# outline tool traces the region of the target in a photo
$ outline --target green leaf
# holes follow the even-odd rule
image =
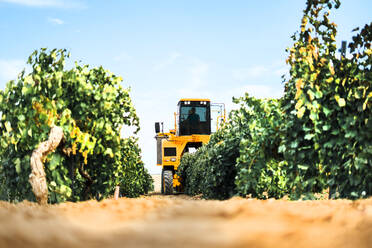
[[[16,173],[19,174],[21,173],[21,162],[20,158],[16,158],[14,161],[15,169],[16,169]]]
[[[324,130],[322,131],[328,131],[331,127],[331,125],[323,125],[322,129]]]
[[[331,133],[333,135],[338,135],[340,133],[338,129],[333,129]]]
[[[307,165],[297,165],[298,168],[305,171],[309,169],[309,166]]]
[[[320,91],[315,91],[315,95],[317,99],[319,99],[323,97],[323,93]]]
[[[314,134],[306,134],[304,138],[304,139],[309,140],[311,140],[314,136]]]
[[[32,129],[30,128],[27,133],[28,133],[29,136],[32,137]]]
[[[311,101],[313,101],[315,97],[314,94],[314,92],[313,91],[309,89],[307,92],[307,94],[308,94]]]
[[[310,114],[310,119],[313,121],[318,120],[318,114],[312,111]]]
[[[280,145],[278,149],[279,154],[280,153],[284,153],[286,150],[286,146],[284,145]]]
[[[19,121],[23,122],[25,120],[25,116],[21,114],[21,115],[18,116]]]
[[[113,152],[111,148],[107,148],[104,153],[104,155],[109,155],[111,158],[115,156],[114,155]]]
[[[61,159],[62,159],[60,155],[56,153],[54,154],[53,154],[51,159],[49,163],[49,169],[51,170],[55,170],[57,166],[61,163]]]
[[[323,106],[323,112],[326,116],[327,118],[331,113],[332,111],[328,108]]]
[[[290,146],[292,148],[297,148],[298,146],[298,142],[297,141],[293,141]]]

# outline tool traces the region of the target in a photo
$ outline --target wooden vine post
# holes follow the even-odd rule
[[[39,145],[33,152],[31,158],[31,173],[29,176],[29,181],[32,187],[32,189],[38,203],[41,204],[47,204],[48,196],[48,189],[46,179],[46,175],[44,169],[43,161],[46,156],[57,148],[61,141],[63,137],[63,129],[57,126],[53,126],[51,129],[48,140],[41,143]]]

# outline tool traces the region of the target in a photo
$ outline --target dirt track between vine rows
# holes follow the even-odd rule
[[[99,202],[93,201],[44,206],[40,206],[34,203],[26,202],[15,204],[0,201],[0,247],[163,247],[276,247],[372,247],[372,198],[355,202],[343,200],[303,201],[293,202],[281,200],[268,200],[264,201],[248,199],[234,198],[227,201],[209,201],[192,198],[184,195],[164,196],[155,194],[135,199],[122,198],[118,200],[110,199]]]

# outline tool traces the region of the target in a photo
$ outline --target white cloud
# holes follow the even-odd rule
[[[48,18],[48,21],[51,23],[55,24],[60,25],[64,24],[64,21],[58,18]]]
[[[250,85],[245,85],[241,87],[235,88],[229,91],[227,94],[231,96],[239,97],[243,96],[246,92],[251,96],[258,98],[279,98],[284,95],[283,94],[284,89],[282,84],[276,84],[275,86],[265,85],[254,84]]]
[[[67,8],[81,8],[86,6],[83,3],[75,1],[59,0],[0,0],[0,2],[15,4],[31,7],[48,7]]]
[[[279,68],[275,70],[274,69],[274,74],[278,76],[287,75],[289,71],[289,68],[285,66],[284,66],[280,68]]]
[[[4,83],[4,84],[10,80],[16,79],[19,73],[25,68],[25,64],[23,60],[18,60],[14,59],[12,60],[8,60],[0,59],[0,83]]]
[[[255,67],[243,68],[233,70],[232,75],[234,79],[241,81],[245,81],[250,79],[254,79],[265,75],[265,74],[269,72],[269,70],[267,67],[263,66],[253,66]]]
[[[170,54],[169,55],[164,61],[158,63],[153,67],[153,71],[157,72],[170,66],[173,65],[178,58],[181,57],[181,54],[177,52],[174,52]]]
[[[191,76],[190,81],[191,87],[196,88],[196,89],[201,87],[202,86],[207,84],[207,80],[206,78],[208,73],[209,67],[209,66],[207,63],[200,60],[195,60],[193,64],[190,68],[190,74]]]
[[[114,61],[119,62],[124,61],[128,61],[132,59],[132,57],[127,53],[125,52],[121,52],[117,54],[113,59]]]
[[[238,81],[244,81],[255,80],[255,81],[266,78],[274,76],[277,77],[277,76],[288,75],[289,71],[289,66],[288,66],[282,62],[276,62],[270,65],[261,65],[245,68],[241,68],[233,70],[232,71],[232,78]]]
[[[191,88],[180,88],[176,90],[175,91],[174,93],[177,97],[178,99],[185,98],[213,98],[213,91],[211,90],[205,90],[203,91],[199,89],[190,87]]]

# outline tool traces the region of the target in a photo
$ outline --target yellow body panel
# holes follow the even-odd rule
[[[173,166],[176,171],[178,167],[185,148],[188,143],[200,143],[205,144],[209,142],[210,136],[211,135],[195,135],[181,136],[177,136],[172,133],[165,133],[161,135],[163,135],[168,137],[168,139],[163,139],[162,141],[162,145],[163,149],[172,147],[173,148],[175,147],[177,152],[176,156],[164,156],[164,152],[162,155],[162,164],[156,164],[159,166]]]

